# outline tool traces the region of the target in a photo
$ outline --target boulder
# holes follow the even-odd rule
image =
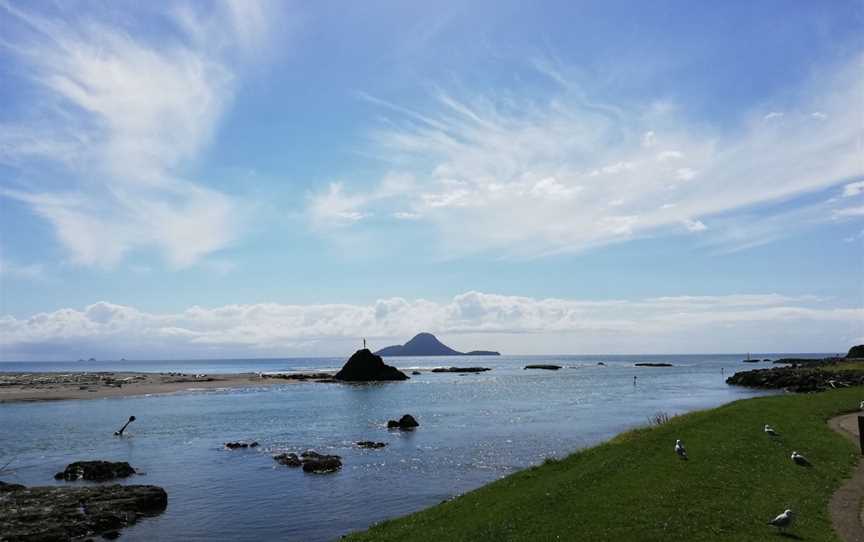
[[[336,455],[327,455],[318,453],[314,451],[305,451],[299,455],[292,453],[284,453],[273,457],[275,461],[283,465],[290,467],[302,467],[304,472],[319,473],[330,473],[340,469],[342,465],[340,456]]]
[[[52,486],[28,488],[20,485],[0,483],[0,540],[37,540],[41,541],[62,540],[79,540],[84,538],[115,533],[120,529],[133,524],[140,518],[155,515],[162,512],[167,507],[167,495],[163,488],[149,485],[96,485],[65,487]]]
[[[136,473],[135,469],[130,466],[128,462],[90,461],[81,461],[69,464],[64,470],[55,474],[55,479],[69,481],[82,480],[101,482],[111,480],[118,478],[125,478]]]
[[[531,365],[526,365],[523,369],[533,369],[554,370],[558,370],[562,368],[561,366],[550,364],[533,364]]]
[[[414,417],[409,414],[404,414],[398,421],[394,420],[389,420],[387,423],[387,427],[391,429],[411,429],[415,428],[419,426],[419,424]]]
[[[409,379],[405,374],[394,367],[385,364],[380,356],[374,354],[367,349],[362,349],[355,352],[338,373],[334,376],[335,380],[353,382],[390,381],[404,380]]]

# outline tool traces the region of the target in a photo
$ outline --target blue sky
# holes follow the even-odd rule
[[[650,2],[443,2],[427,5],[403,2],[166,2],[147,7],[128,2],[0,2],[0,359],[151,358],[344,354],[364,335],[383,346],[431,330],[457,348],[494,348],[511,353],[837,351],[864,340],[864,10],[860,2]]]

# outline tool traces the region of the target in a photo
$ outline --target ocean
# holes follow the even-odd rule
[[[143,473],[123,483],[162,485],[170,496],[167,511],[122,531],[123,540],[269,540],[328,541],[378,522],[425,508],[527,467],[601,442],[626,429],[646,425],[654,413],[680,414],[766,393],[727,385],[724,379],[737,371],[771,365],[742,363],[739,355],[598,356],[536,356],[390,358],[385,361],[406,371],[450,365],[491,367],[492,371],[465,375],[423,372],[407,381],[369,385],[307,383],[97,400],[0,404],[0,466],[11,460],[3,481],[34,485],[57,485],[52,476],[72,461],[96,459],[127,461]],[[0,371],[130,371],[206,373],[313,371],[339,368],[345,358],[133,362],[0,363]],[[316,475],[277,465],[270,456],[286,451],[300,452],[309,449],[342,456],[344,467],[334,474]],[[420,427],[410,432],[388,430],[385,423],[408,412],[419,421]],[[260,448],[228,451],[223,443],[237,440],[258,441]],[[362,439],[388,443],[384,449],[364,450],[353,445]],[[137,416],[123,439],[111,435],[130,415]],[[523,370],[524,364],[562,364],[560,371]],[[670,368],[638,368],[634,362],[669,362]],[[782,357],[778,354],[753,354],[761,358]],[[794,357],[821,357],[818,353]]]

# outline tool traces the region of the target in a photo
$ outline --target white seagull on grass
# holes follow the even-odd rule
[[[676,442],[674,449],[675,453],[681,458],[686,460],[688,458],[686,450],[681,440],[679,438]]]
[[[786,509],[783,513],[775,517],[773,520],[767,523],[776,527],[781,531],[788,527],[790,527],[794,520],[794,512],[790,509]]]
[[[864,410],[864,401],[861,401],[859,404],[859,408],[860,410]]]
[[[803,466],[811,466],[810,462],[807,458],[796,451],[793,451],[791,457],[792,460],[797,464]]]
[[[766,424],[764,427],[764,432],[771,436],[778,436],[778,434],[775,430],[771,425]]]

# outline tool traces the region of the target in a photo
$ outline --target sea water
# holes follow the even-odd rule
[[[552,457],[559,457],[605,440],[628,428],[647,425],[655,413],[679,414],[765,393],[727,385],[724,379],[737,371],[769,364],[742,364],[742,356],[695,355],[687,356],[525,356],[389,358],[387,362],[407,371],[443,366],[482,365],[493,370],[469,375],[423,372],[407,381],[368,385],[305,383],[107,399],[0,404],[0,465],[11,461],[3,480],[28,485],[57,485],[52,476],[72,461],[99,459],[128,462],[143,473],[120,483],[162,485],[170,496],[167,511],[123,531],[124,540],[332,540],[380,521],[422,509]],[[342,358],[144,362],[0,363],[1,371],[81,371],[114,370],[201,373],[312,371],[339,368]],[[334,474],[310,474],[278,465],[270,456],[287,451],[299,452],[309,449],[342,456],[344,468]],[[415,431],[387,430],[386,421],[410,412],[421,424]],[[223,443],[240,440],[260,442],[256,449],[226,450]],[[388,446],[374,450],[359,449],[353,443],[363,440],[382,441]],[[524,370],[525,364],[561,364],[559,371]],[[122,439],[111,435],[131,415],[137,416]],[[634,367],[634,362],[669,362],[675,366],[666,368]]]

